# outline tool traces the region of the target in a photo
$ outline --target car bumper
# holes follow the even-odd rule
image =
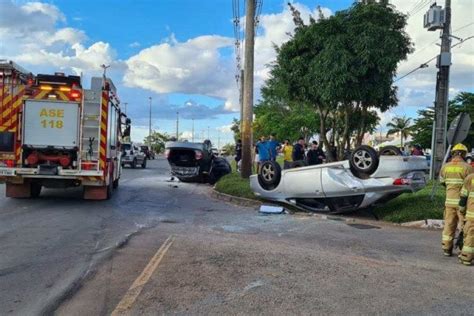
[[[176,176],[181,177],[187,178],[191,178],[195,177],[199,175],[199,167],[181,167],[173,166],[171,169],[171,173]]]

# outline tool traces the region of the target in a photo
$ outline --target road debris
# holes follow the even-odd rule
[[[280,206],[276,206],[262,205],[261,207],[260,205],[259,213],[268,214],[286,214],[285,208],[284,208]]]

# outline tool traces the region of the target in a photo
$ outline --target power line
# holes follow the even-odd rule
[[[413,69],[407,73],[400,77],[395,80],[394,79],[394,83],[406,77],[422,68],[427,68],[429,63],[434,60],[439,56],[437,54],[436,56],[421,64],[416,68]],[[474,36],[470,36],[468,37],[463,39],[462,38],[460,42],[455,44],[450,47],[453,48],[454,48],[471,39],[474,38]]]

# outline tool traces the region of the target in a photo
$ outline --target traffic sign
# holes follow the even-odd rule
[[[464,141],[468,135],[472,121],[468,113],[463,112],[458,115],[452,122],[448,130],[447,135],[448,144],[452,145],[455,144],[460,143]]]

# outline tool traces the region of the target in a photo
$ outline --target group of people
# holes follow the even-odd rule
[[[283,168],[286,169],[297,167],[322,164],[326,160],[326,156],[323,150],[319,146],[318,141],[312,141],[311,146],[308,148],[304,138],[300,137],[296,143],[292,144],[290,140],[286,139],[282,144],[276,140],[275,135],[271,134],[268,138],[261,136],[254,146],[254,155],[255,169],[258,173],[260,164],[265,161],[275,161],[280,153],[283,155]],[[242,143],[239,139],[236,144],[236,154],[235,159],[238,165],[242,157]]]
[[[458,256],[460,262],[465,265],[472,265],[474,257],[474,168],[469,164],[464,161],[468,151],[467,147],[462,144],[456,144],[452,150],[452,160],[441,167],[440,174],[440,183],[446,187],[446,194],[444,218],[444,228],[442,234],[442,247],[445,256],[452,256],[454,245],[455,232],[459,224],[461,233],[458,237],[457,244],[461,250]]]

